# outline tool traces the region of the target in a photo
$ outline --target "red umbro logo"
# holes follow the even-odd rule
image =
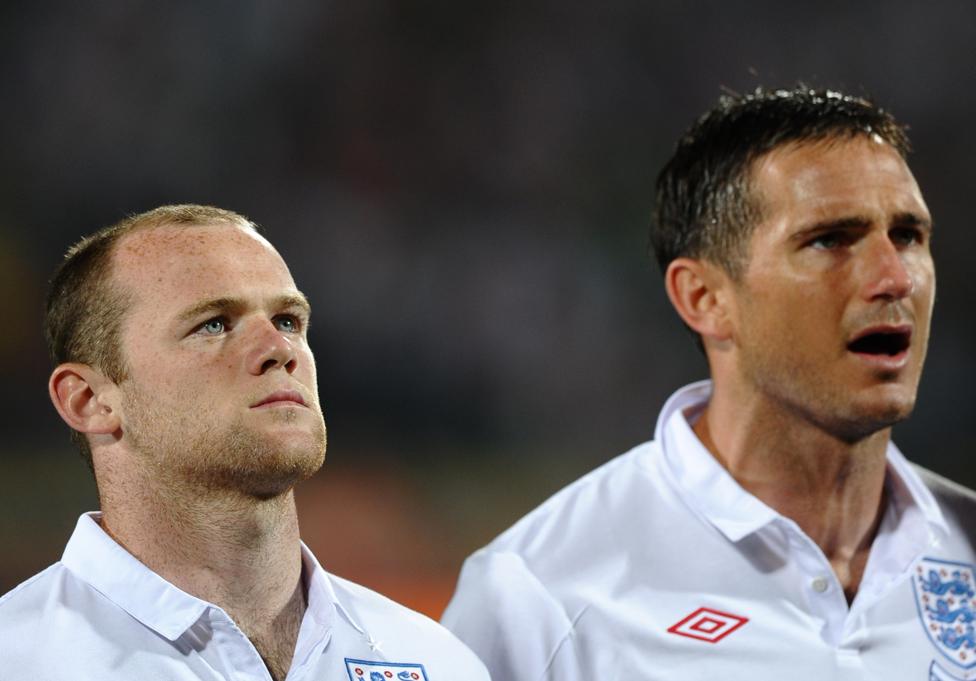
[[[748,622],[748,618],[707,608],[701,607],[666,630],[671,633],[712,643],[718,642]]]

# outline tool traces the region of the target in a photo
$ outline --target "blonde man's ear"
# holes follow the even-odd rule
[[[50,377],[48,387],[51,400],[62,419],[73,429],[81,433],[94,435],[114,433],[120,428],[121,422],[117,399],[117,385],[96,369],[82,363],[64,363],[55,368]]]

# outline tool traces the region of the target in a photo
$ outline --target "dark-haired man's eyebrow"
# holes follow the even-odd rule
[[[816,222],[810,225],[804,227],[791,235],[790,240],[800,242],[817,235],[835,231],[865,230],[870,226],[872,221],[866,217],[857,215],[835,219],[830,219]]]
[[[891,227],[911,227],[919,229],[931,235],[934,225],[931,218],[907,211],[895,214],[891,222]]]

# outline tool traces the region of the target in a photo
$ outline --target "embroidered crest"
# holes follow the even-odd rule
[[[422,664],[412,663],[400,663],[362,660],[349,658],[345,658],[346,666],[350,681],[429,681]]]
[[[935,647],[950,662],[964,670],[973,670],[976,665],[976,620],[976,579],[973,565],[930,558],[923,558],[918,565],[912,581],[918,613],[924,630]],[[966,673],[962,677],[954,676],[949,678],[976,678],[976,673]],[[930,671],[931,678],[939,679],[935,672]]]
[[[712,643],[716,643],[749,621],[747,618],[707,608],[701,607],[666,630],[671,633]]]

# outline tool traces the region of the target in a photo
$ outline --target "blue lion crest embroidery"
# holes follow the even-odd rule
[[[942,655],[956,666],[966,670],[976,667],[976,578],[973,565],[930,558],[925,558],[917,565],[913,580],[915,599],[922,625],[931,642]]]

